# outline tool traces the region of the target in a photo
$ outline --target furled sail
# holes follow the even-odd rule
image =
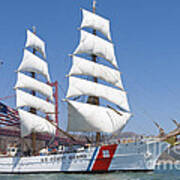
[[[19,109],[18,111],[21,121],[21,137],[24,137],[29,135],[33,132],[46,133],[53,135],[54,135],[56,131],[56,127],[55,124],[49,122],[45,119],[29,112],[27,112],[23,110]]]
[[[119,71],[108,67],[101,64],[95,63],[93,62],[80,57],[74,56],[73,55],[72,62],[72,66],[68,75],[70,76],[73,75],[83,75],[92,76],[100,79],[112,84],[113,85],[123,90],[124,90],[122,82]]]
[[[100,97],[105,99],[121,107],[127,111],[130,111],[129,106],[127,101],[126,92],[104,85],[96,83],[86,80],[74,77],[69,77],[69,88],[67,94],[67,98],[75,96],[80,96],[84,95]]]
[[[27,30],[27,40],[25,46],[26,47],[30,47],[35,49],[41,53],[44,58],[46,58],[45,48],[45,44],[43,40],[42,40],[29,30]]]
[[[37,80],[26,75],[22,73],[18,72],[17,83],[16,81],[15,89],[20,88],[24,88],[38,92],[45,96],[50,100],[53,101],[54,97],[53,99],[53,88],[51,86],[41,82],[42,81]]]
[[[16,91],[16,106],[18,109],[19,114],[21,123],[21,136],[23,137],[36,132],[43,133],[47,133],[51,135],[55,135],[56,130],[55,123],[55,106],[53,103],[53,89],[50,85],[50,78],[48,70],[48,65],[46,61],[37,56],[35,50],[40,52],[45,59],[45,43],[38,37],[34,34],[28,30],[27,35],[26,47],[30,47],[29,50],[24,49],[24,55],[21,63],[18,69],[18,73],[17,80],[15,87]],[[33,54],[30,49],[30,48],[32,48]],[[36,80],[37,74],[39,74]],[[25,111],[29,109],[29,112]]]
[[[101,17],[101,16],[95,14],[88,11],[84,9],[82,9],[83,16],[82,25],[81,23],[81,28],[85,28],[86,27],[98,30],[100,32],[106,36],[109,40],[111,40],[110,31],[110,21]]]
[[[118,111],[118,113],[113,110],[109,108],[102,107],[100,106],[83,103],[68,100],[68,126],[68,130],[71,131],[91,132],[105,132],[112,133],[124,127],[128,119],[130,118],[131,114],[126,112]]]
[[[79,54],[86,53],[92,55],[92,54],[103,58],[110,62],[113,65],[117,68],[118,68],[115,55],[114,52],[114,47],[112,43],[105,40],[101,38],[87,32],[83,30],[81,30],[81,37],[80,42],[78,46],[74,52],[73,54]]]
[[[46,62],[40,58],[29,51],[25,49],[24,51],[24,55],[21,63],[18,69],[18,73],[19,71],[26,72],[33,72],[43,75],[47,80],[49,83],[50,79],[48,70],[48,66]]]

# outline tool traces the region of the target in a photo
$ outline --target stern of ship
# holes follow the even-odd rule
[[[145,152],[144,155],[144,159],[145,165],[148,170],[154,170],[156,166],[157,161],[162,153],[171,146],[166,142],[161,141],[157,141],[153,140],[155,141],[147,141],[146,144],[145,148],[146,148],[144,152]]]

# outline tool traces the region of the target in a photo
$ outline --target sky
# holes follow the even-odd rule
[[[128,95],[129,102],[133,116],[123,131],[132,131],[143,134],[158,134],[157,128],[154,126],[153,121],[157,122],[167,131],[172,130],[175,126],[170,119],[175,119],[180,122],[180,64],[180,0],[112,0],[97,0],[97,14],[101,15],[111,20],[111,26],[112,40],[115,46],[115,51],[119,67],[122,74],[123,83]],[[65,77],[70,68],[71,62],[68,54],[72,53],[78,45],[80,34],[77,29],[80,25],[81,21],[81,13],[80,8],[84,8],[88,10],[92,10],[92,0],[33,0],[29,1],[19,0],[14,1],[10,0],[0,0],[0,58],[4,63],[0,68],[0,77],[1,82],[0,89],[0,98],[15,94],[13,87],[16,81],[16,71],[21,61],[26,38],[26,29],[32,29],[32,26],[36,26],[37,34],[46,42],[47,60],[49,64],[50,73],[53,81],[58,80],[59,84],[59,124],[64,128],[66,127],[67,115],[67,107],[65,103],[60,101],[65,97],[67,89],[68,81]],[[10,98],[3,101],[3,102],[15,108],[15,98]]]

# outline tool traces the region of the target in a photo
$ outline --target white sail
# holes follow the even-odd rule
[[[51,135],[55,135],[56,131],[56,127],[51,123],[49,122],[45,119],[29,112],[27,112],[23,110],[19,109],[18,112],[20,117],[21,125],[21,137],[23,137],[27,136],[33,132],[46,133],[50,134]]]
[[[24,107],[32,107],[43,112],[48,114],[52,120],[55,120],[55,108],[54,104],[51,103],[39,98],[28,93],[24,92],[21,90],[17,89],[16,92],[16,106],[17,108]]]
[[[49,83],[50,81],[50,79],[48,71],[48,66],[46,62],[35,55],[29,51],[25,49],[24,52],[24,56],[22,61],[18,69],[18,71],[29,72],[34,72],[42,75],[46,78]]]
[[[109,108],[102,107],[94,105],[77,102],[68,100],[68,130],[71,131],[91,132],[103,132],[112,133],[118,130],[120,130],[124,127],[131,115],[130,113],[122,112],[119,111],[118,113],[115,111]]]
[[[82,79],[74,77],[69,77],[69,88],[66,97],[67,98],[75,96],[79,96],[84,95],[100,97],[105,99],[121,107],[127,111],[131,110],[129,108],[129,106],[127,100],[126,93],[127,92],[123,91],[100,84]]]
[[[53,99],[53,88],[51,86],[44,83],[40,81],[30,77],[24,74],[19,72],[17,77],[17,81],[15,87],[15,89],[20,88],[24,88],[38,92],[45,96],[50,100],[53,101],[54,97]]]
[[[25,46],[25,47],[29,47],[34,48],[41,53],[44,58],[46,58],[45,47],[45,42],[38,37],[33,33],[31,31],[27,30],[27,40]]]
[[[107,41],[106,41],[101,38],[89,33],[85,31],[81,30],[81,37],[80,42],[78,46],[74,52],[73,54],[77,54],[86,53],[91,55],[93,54],[97,56],[101,57],[107,60],[108,61],[117,68],[118,68],[114,52],[114,48],[113,44]]]
[[[110,21],[101,17],[101,16],[95,14],[88,11],[84,9],[82,9],[83,16],[82,25],[81,23],[81,28],[87,27],[90,28],[97,30],[103,34],[111,41],[110,30]]]
[[[123,90],[124,90],[119,71],[97,63],[91,62],[93,61],[85,60],[84,58],[76,57],[78,56],[73,56],[72,60],[73,60],[72,66],[68,75],[83,75],[92,76],[100,79],[112,84],[113,85]]]
[[[67,100],[68,104],[68,131],[95,132],[102,132],[113,133],[118,130],[120,130],[124,127],[131,116],[126,93],[123,88],[121,79],[120,72],[106,65],[99,64],[99,61],[93,62],[79,57],[73,56],[73,62],[72,67],[68,75],[69,79],[69,86],[67,94],[67,98],[84,95],[92,97],[102,98],[120,107],[117,110],[109,106],[105,107],[101,106],[102,100],[99,105],[92,105],[94,104],[76,102],[76,101]],[[89,27],[96,30],[101,32],[103,34],[110,40],[110,25],[109,21],[101,17],[87,11],[83,9],[83,18],[81,26],[81,36],[79,44],[72,55],[81,54],[87,54],[91,56],[94,55],[98,57],[102,57],[111,63],[114,67],[118,68],[114,50],[114,45],[110,42],[99,37],[95,35],[82,30],[82,28]],[[83,79],[80,77],[73,77],[73,75],[89,76],[98,78],[98,79],[106,81],[105,85]],[[109,87],[108,84],[109,83],[117,87]]]

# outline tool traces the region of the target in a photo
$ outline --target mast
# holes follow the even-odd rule
[[[89,96],[88,99],[87,103],[94,104],[95,105],[99,105],[99,98],[94,96]],[[100,132],[97,132],[96,135],[96,143],[98,144],[100,141]],[[96,11],[96,0],[93,0],[93,12],[95,15]],[[97,56],[92,54],[91,57],[92,57],[92,61],[96,63],[96,60]],[[93,77],[93,81],[96,83],[98,83],[98,79],[95,77]],[[93,35],[97,36],[96,35],[96,31],[97,30],[93,29]]]
[[[55,118],[55,108],[53,91],[53,87],[49,83],[51,82],[48,68],[48,64],[46,60],[45,42],[40,38],[36,35],[36,31],[33,26],[33,32],[27,29],[27,37],[25,45],[24,54],[21,63],[18,68],[17,73],[17,81],[15,86],[16,92],[16,107],[18,108],[18,112],[21,122],[21,138],[31,135],[32,137],[32,143],[33,155],[36,155],[37,151],[37,147],[36,137],[37,133],[47,133],[54,136],[56,133],[56,128],[57,114]],[[46,79],[36,79],[36,73],[37,74]],[[48,114],[48,120],[43,116]],[[39,52],[42,57],[38,57],[40,56],[36,53]],[[23,107],[28,107],[28,109],[23,109]],[[38,92],[39,96],[36,96]],[[31,48],[33,52],[30,51]]]
[[[114,46],[111,39],[110,26],[110,20],[102,17],[95,13],[96,11],[95,0],[93,0],[93,12],[82,9],[82,14],[83,16],[80,28],[80,41],[78,45],[73,53],[72,58],[72,66],[67,76],[69,80],[69,85],[68,90],[66,95],[68,106],[68,131],[77,132],[97,132],[96,141],[98,146],[100,139],[100,132],[109,133],[113,133],[118,130],[122,130],[127,123],[131,115],[126,92],[123,87],[121,76],[117,62],[115,54]],[[122,109],[115,110],[107,106],[102,106],[104,105],[99,102],[99,98],[102,98],[108,102],[108,103],[112,103],[122,108]],[[101,57],[103,61],[107,61],[111,63],[113,67],[109,66],[97,61],[97,57]],[[88,97],[86,102],[79,102],[75,97],[79,97],[82,96],[86,96]],[[76,56],[82,54],[87,54],[91,56],[91,61],[83,57]],[[82,30],[85,28],[92,28],[92,33]],[[101,33],[105,38],[98,36],[97,31]],[[106,84],[102,83],[98,80],[102,80],[106,82]],[[84,77],[90,77],[93,79],[86,79]],[[74,100],[68,99],[74,97]],[[78,75],[84,75],[82,77]],[[109,83],[112,85],[111,87]]]
[[[37,154],[36,153],[36,133],[34,132],[32,132],[32,141],[33,155]],[[30,110],[31,113],[36,114],[36,109],[31,107]],[[31,77],[35,79],[35,72],[31,72]],[[36,34],[36,27],[34,26],[31,28],[33,29],[33,33]],[[35,56],[36,52],[36,50],[34,47],[33,49],[33,53]],[[34,90],[32,90],[32,95],[35,96],[36,94]]]

